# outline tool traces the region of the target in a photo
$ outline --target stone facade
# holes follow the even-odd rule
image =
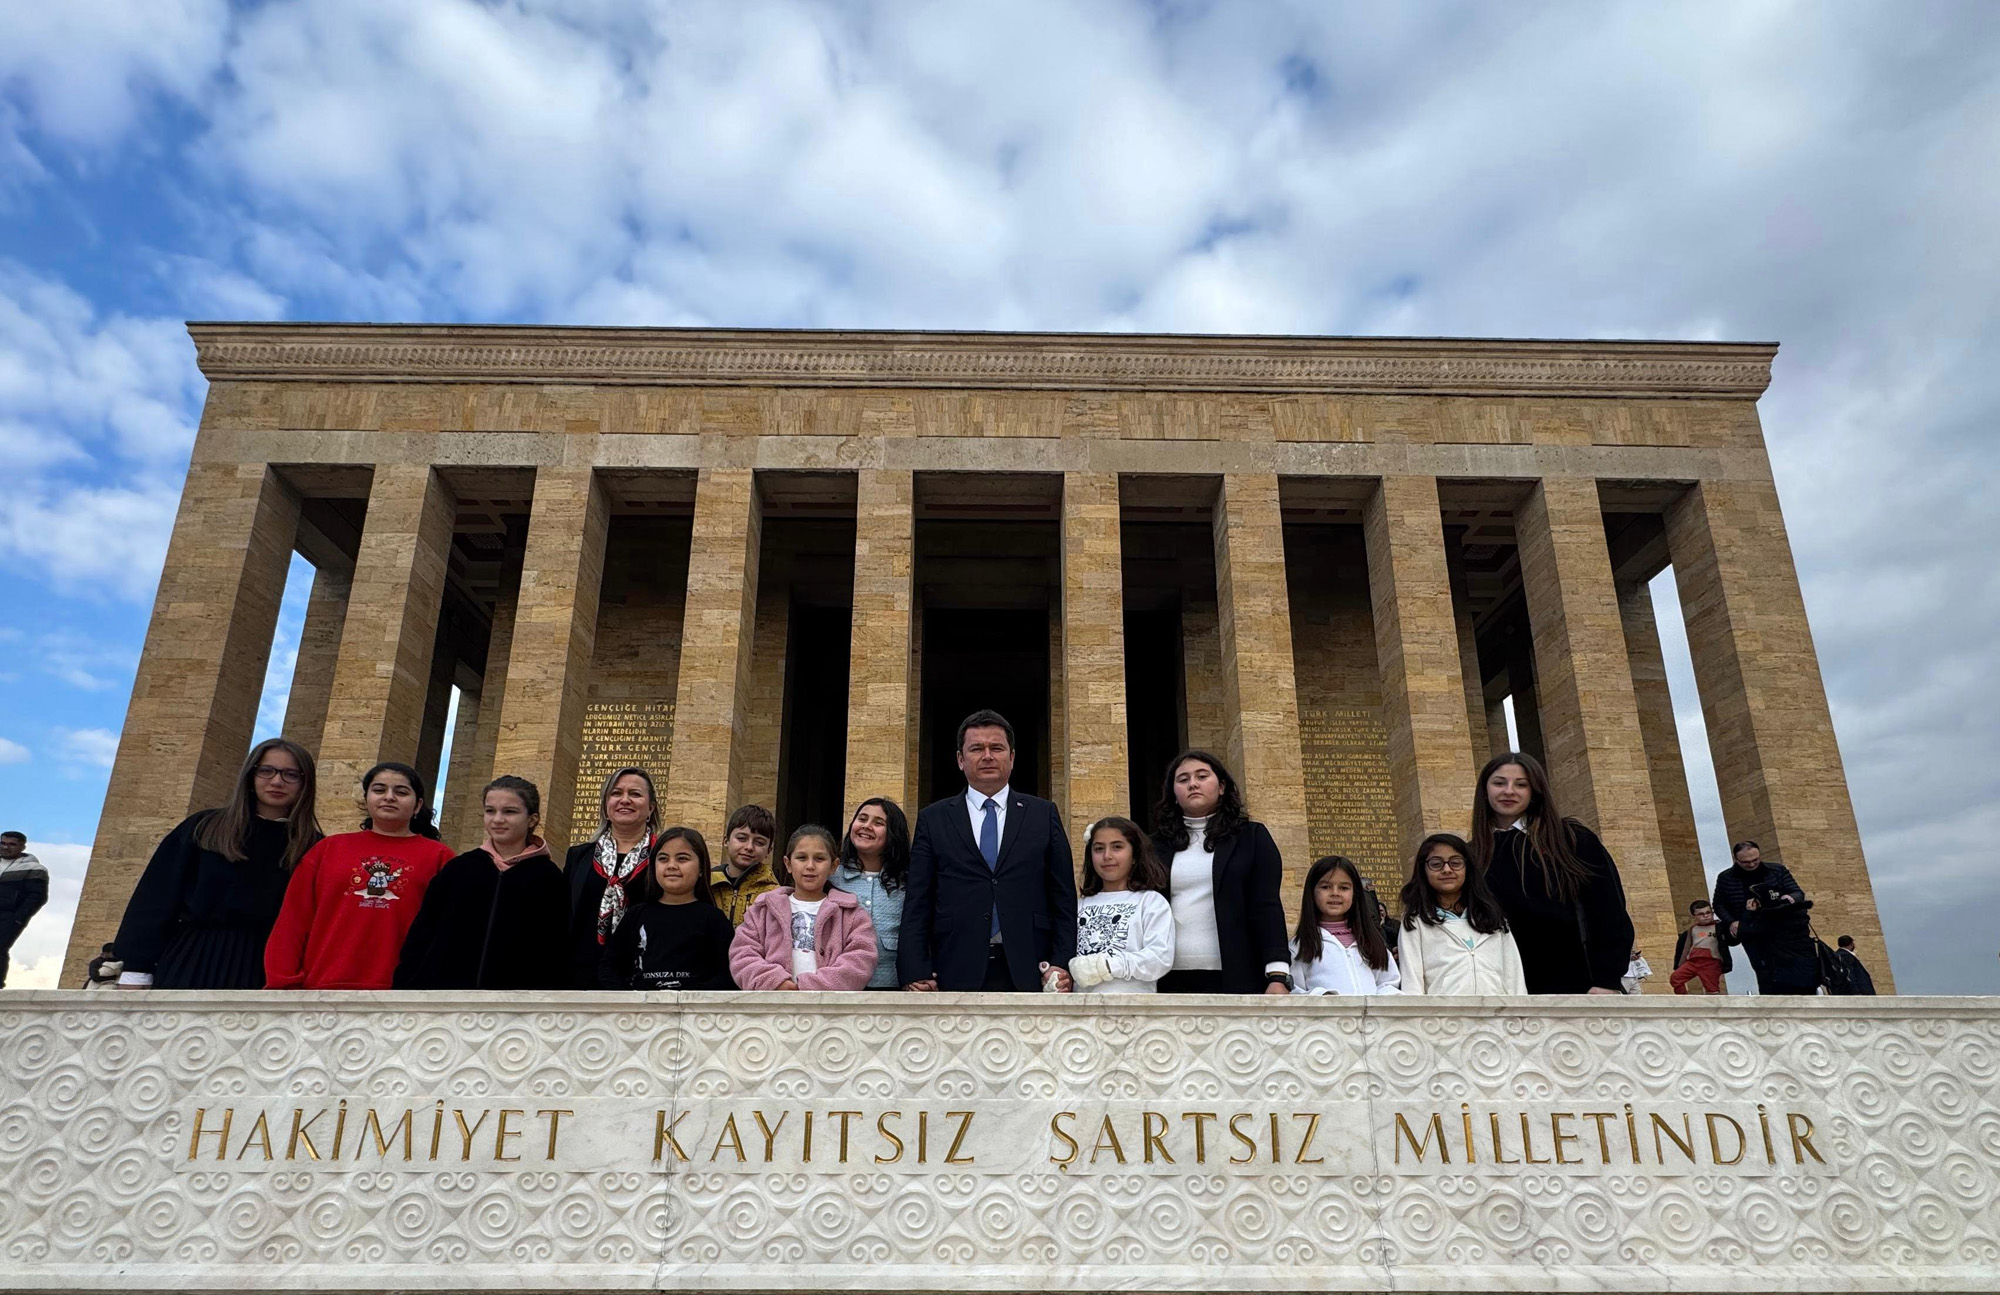
[[[1228,759],[1286,856],[1289,890],[1316,852],[1352,853],[1392,890],[1420,833],[1468,822],[1473,770],[1504,743],[1508,697],[1525,747],[1546,756],[1568,809],[1599,829],[1620,861],[1644,948],[1660,958],[1703,874],[1644,586],[1671,562],[1681,593],[1729,831],[1783,860],[1891,984],[1863,858],[1755,410],[1775,350],[1755,345],[203,324],[192,329],[211,386],[72,941],[66,984],[110,933],[152,844],[183,814],[221,799],[247,746],[290,551],[317,568],[287,723],[320,750],[322,820],[344,823],[355,774],[376,758],[436,757],[451,685],[461,700],[442,817],[463,845],[478,828],[477,787],[498,771],[541,782],[557,844],[593,829],[598,780],[628,759],[654,771],[666,814],[716,836],[733,804],[768,799],[785,829],[884,793],[908,806],[950,791],[949,734],[968,679],[1006,693],[1024,735],[1020,787],[1058,800],[1073,831],[1105,812],[1147,812],[1171,746],[1205,745]]]
[[[0,1027],[0,1290],[977,1291],[1990,1291],[2000,1257],[2000,1008],[1976,999],[1702,1000],[1389,999],[839,994],[541,995],[351,994],[122,995],[34,990],[9,994]]]

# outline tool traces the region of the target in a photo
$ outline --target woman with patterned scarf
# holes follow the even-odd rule
[[[605,944],[625,914],[628,904],[627,885],[646,872],[659,828],[658,808],[653,783],[647,771],[634,766],[617,769],[606,779],[601,796],[601,826],[594,839],[573,846],[567,853],[564,872],[569,885],[572,975],[571,982],[578,989],[599,989],[598,971]]]

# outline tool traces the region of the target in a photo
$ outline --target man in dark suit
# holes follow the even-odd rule
[[[1014,765],[1014,733],[1008,721],[992,710],[981,710],[966,718],[958,728],[957,762],[967,781],[966,791],[921,810],[912,843],[902,919],[898,974],[906,990],[1040,991],[1046,974],[1055,989],[1070,989],[1067,967],[1075,952],[1077,928],[1075,880],[1071,850],[1054,804],[1007,787]]]

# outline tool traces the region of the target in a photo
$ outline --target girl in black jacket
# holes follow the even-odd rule
[[[1282,861],[1272,836],[1263,825],[1247,818],[1236,782],[1218,758],[1204,751],[1189,749],[1169,764],[1163,790],[1154,812],[1156,853],[1169,872],[1167,895],[1175,915],[1175,964],[1157,985],[1160,993],[1289,993],[1290,952],[1281,897]]]
[[[244,763],[228,805],[189,817],[159,844],[133,891],[113,945],[113,957],[122,962],[121,988],[264,989],[264,949],[297,863],[322,836],[317,820],[314,757],[303,747],[280,737],[257,744]]]
[[[393,985],[400,989],[531,990],[569,988],[569,899],[566,881],[538,835],[540,796],[532,781],[504,775],[487,784],[483,794],[484,845],[448,861],[431,880],[403,946]]]
[[[1619,994],[1635,937],[1615,862],[1591,829],[1559,814],[1542,764],[1529,755],[1510,751],[1491,760],[1480,774],[1472,817],[1474,862],[1505,915],[1518,948],[1529,994]]]

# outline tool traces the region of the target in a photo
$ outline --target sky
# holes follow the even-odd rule
[[[15,948],[14,985],[52,980],[96,822],[204,389],[183,320],[262,319],[1777,340],[1783,346],[1760,409],[1899,985],[1905,992],[2000,993],[2000,861],[2000,584],[1993,434],[2000,398],[2000,3],[1366,3],[1163,0],[629,3],[624,0],[65,0],[0,6],[0,752],[0,814],[54,870],[54,899]],[[1670,575],[1654,585],[1707,863],[1723,867],[1727,848]],[[263,729],[276,731],[309,576],[295,563],[267,684]]]

